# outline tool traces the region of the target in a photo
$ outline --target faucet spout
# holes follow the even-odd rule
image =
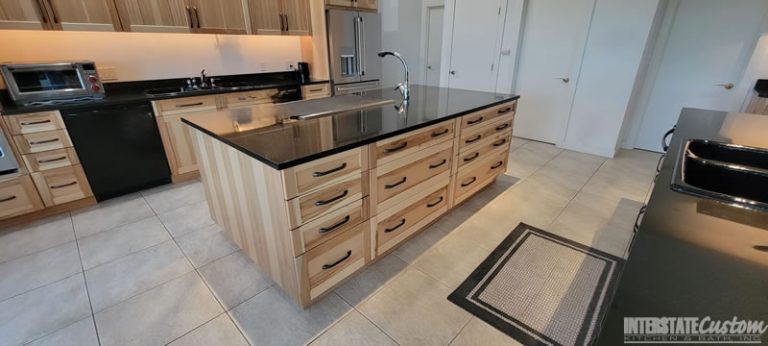
[[[397,52],[383,51],[378,53],[378,56],[382,58],[389,55],[393,56],[398,59],[402,63],[404,70],[405,78],[404,82],[400,83],[397,88],[400,92],[403,98],[406,102],[410,100],[409,75],[409,70],[406,62],[402,55]]]

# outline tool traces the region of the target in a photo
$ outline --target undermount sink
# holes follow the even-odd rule
[[[706,140],[688,140],[681,149],[679,154],[672,188],[676,191],[755,208],[768,209],[768,149],[755,148]]]

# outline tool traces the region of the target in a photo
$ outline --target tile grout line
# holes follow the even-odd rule
[[[74,220],[73,220],[71,212],[69,212],[70,221],[72,228],[73,236],[75,237],[75,241],[81,266],[81,271],[84,284],[88,300],[89,306],[91,313],[91,317],[95,332],[98,344],[101,345],[100,337],[98,329],[98,326],[95,321],[95,313],[93,308],[93,304],[91,298],[88,282],[85,271],[84,265],[82,260],[82,256],[78,239],[74,225]]]
[[[350,306],[353,310],[359,314],[381,332],[388,338],[397,345],[402,345],[395,338],[388,333],[381,327],[373,321],[354,305],[346,300],[339,294],[334,290],[333,293],[335,295]],[[331,326],[322,333],[315,337],[310,343],[315,341],[323,334],[330,330],[333,326]],[[385,283],[378,289],[369,296],[369,298],[377,294],[375,292],[379,292],[381,288],[387,284]],[[366,300],[361,301],[358,305],[362,304],[369,299],[364,299]],[[397,274],[396,277],[400,275],[400,273]],[[337,324],[339,323],[335,323],[334,326]],[[387,283],[391,281],[390,279]]]
[[[470,318],[469,319],[459,331],[447,344],[449,346],[455,341],[468,326],[472,321],[472,319],[477,318],[472,314],[470,314]]]

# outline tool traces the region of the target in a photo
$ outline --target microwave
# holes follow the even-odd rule
[[[73,100],[92,100],[104,98],[104,88],[96,69],[95,63],[91,61],[78,61],[76,62],[42,63],[26,64],[0,64],[0,70],[11,98],[16,104],[24,105]]]

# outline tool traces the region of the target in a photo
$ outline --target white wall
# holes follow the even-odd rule
[[[382,17],[382,49],[396,51],[402,54],[409,66],[411,84],[420,84],[421,74],[421,66],[420,55],[421,49],[420,45],[422,22],[422,0],[380,0],[380,10]],[[402,66],[398,60],[387,56],[383,59],[382,74],[382,85],[386,87],[394,87],[403,80],[404,74]]]
[[[645,49],[657,11],[659,0],[597,0],[590,29],[564,142],[562,146],[569,149],[612,158],[615,153]],[[525,102],[523,94],[520,102]]]

